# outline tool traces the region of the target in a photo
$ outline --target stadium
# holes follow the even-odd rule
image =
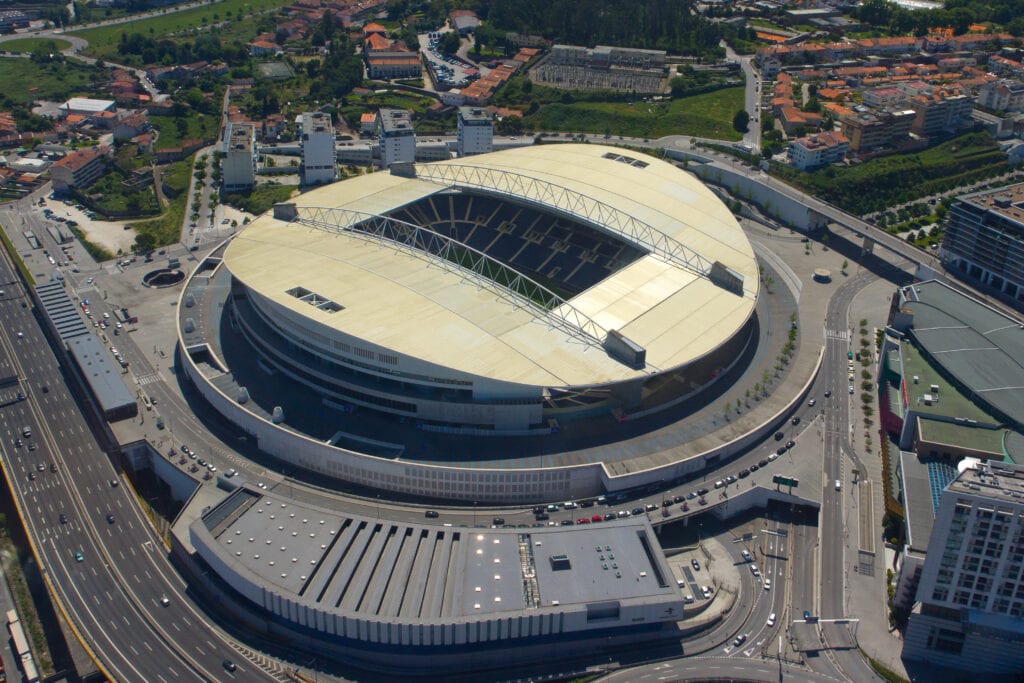
[[[591,466],[539,468],[515,461],[473,469],[418,457],[417,444],[428,434],[444,435],[448,449],[489,447],[487,436],[520,439],[524,448],[595,417],[649,415],[701,394],[757,343],[758,268],[751,246],[727,207],[696,179],[668,163],[603,145],[538,145],[432,164],[400,166],[315,189],[259,218],[195,269],[183,293],[178,323],[185,372],[217,411],[257,438],[262,450],[306,469],[379,488],[444,497],[522,501],[608,488]]]

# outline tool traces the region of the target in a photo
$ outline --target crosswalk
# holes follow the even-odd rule
[[[163,381],[163,378],[160,372],[154,372],[144,375],[140,376],[135,380],[139,386],[144,386],[156,382]]]
[[[825,329],[825,335],[827,339],[846,341],[850,340],[850,331],[847,329],[838,330],[832,329]]]

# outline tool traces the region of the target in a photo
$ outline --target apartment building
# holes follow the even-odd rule
[[[980,86],[977,95],[977,105],[990,110],[1002,112],[1018,112],[1024,110],[1024,83],[1011,79],[1000,79],[995,81],[991,81]]]
[[[322,112],[306,112],[301,115],[301,136],[302,180],[304,184],[319,184],[333,182],[336,178],[336,158],[334,130],[330,115]]]
[[[945,669],[969,670],[972,674],[1013,674],[1024,670],[1024,502],[1024,466],[998,462],[965,461],[960,464],[959,473],[942,491],[916,593],[916,603],[910,616],[903,647],[903,658],[923,661]]]
[[[416,137],[409,111],[398,109],[379,109],[377,117],[377,132],[382,168],[387,169],[394,163],[403,162],[414,162],[416,154]]]
[[[923,93],[910,98],[907,103],[908,108],[914,110],[916,115],[910,130],[915,134],[931,138],[954,133],[969,121],[974,105],[974,98],[954,90],[935,90],[928,93]]]
[[[788,145],[788,156],[791,164],[802,171],[809,171],[842,161],[850,147],[849,141],[843,134],[838,132],[827,131],[793,140]]]
[[[907,138],[916,114],[914,110],[890,110],[892,111],[853,112],[840,118],[840,131],[849,141],[849,150],[858,153],[888,147],[896,147]]]
[[[222,174],[224,190],[228,192],[234,192],[252,189],[255,184],[257,165],[257,150],[255,142],[256,128],[254,124],[248,123],[229,123],[224,145],[224,156],[222,162]]]
[[[458,127],[457,152],[460,157],[476,154],[488,153],[493,151],[493,118],[487,110],[479,107],[460,107],[458,113]]]
[[[54,190],[59,193],[66,193],[73,189],[86,188],[102,176],[106,168],[108,147],[95,147],[82,149],[70,152],[52,165],[50,169]]]

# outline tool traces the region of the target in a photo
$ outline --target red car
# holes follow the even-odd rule
[[[591,522],[598,523],[596,522],[601,522],[603,518],[602,517],[601,515],[593,515],[591,518]]]
[[[583,517],[576,520],[576,524],[578,525],[585,524],[589,524],[591,519]]]

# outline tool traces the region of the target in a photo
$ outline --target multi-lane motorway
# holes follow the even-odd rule
[[[0,261],[0,280],[5,283],[0,301],[0,343],[12,361],[21,381],[0,391],[0,449],[13,493],[34,544],[43,571],[85,645],[101,660],[104,671],[118,681],[183,681],[221,680],[244,676],[244,680],[273,680],[239,657],[213,629],[185,595],[185,587],[168,562],[163,542],[152,532],[88,424],[66,385],[70,378],[63,374],[32,312],[31,304],[6,258]],[[224,670],[222,662],[229,657],[239,666],[233,674]]]

